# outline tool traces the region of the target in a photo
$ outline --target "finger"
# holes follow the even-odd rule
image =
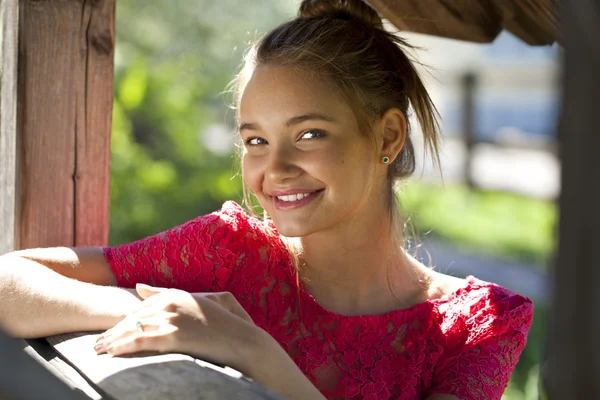
[[[136,284],[136,290],[142,299],[146,299],[150,297],[163,292],[169,289],[164,288],[156,287],[155,287],[148,285],[140,283]]]
[[[164,329],[147,332],[126,337],[107,345],[105,351],[113,356],[117,356],[142,352],[147,351],[157,351],[163,353],[168,351],[171,342],[169,333],[170,333],[177,328],[170,326]]]
[[[138,336],[158,331],[161,326],[154,324],[146,323],[145,324],[141,323],[132,325],[136,328],[126,329],[115,329],[106,332],[104,336],[99,338],[96,342],[94,348],[98,354],[106,353],[108,348],[121,341]]]
[[[110,344],[134,335],[143,333],[156,331],[166,325],[170,325],[171,320],[178,315],[177,314],[164,311],[158,311],[160,312],[135,318],[131,315],[127,318],[119,323],[114,327],[108,330],[98,337],[94,347],[97,351],[106,349],[105,348]]]
[[[172,317],[174,315],[160,306],[161,296],[154,296],[142,301],[141,306],[136,310],[128,315],[113,327],[98,336],[97,341],[103,340],[114,332],[121,330],[125,327],[125,329],[138,321],[145,319],[154,317],[158,315],[161,315],[166,318]]]

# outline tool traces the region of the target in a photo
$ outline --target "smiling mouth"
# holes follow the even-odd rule
[[[324,190],[322,189],[311,192],[294,194],[279,196],[273,196],[275,208],[282,210],[300,207],[307,204],[313,200],[317,194],[321,193]]]
[[[305,193],[288,195],[280,196],[274,196],[278,199],[285,202],[290,202],[297,201],[309,196],[310,195],[316,192],[312,192],[308,193]]]

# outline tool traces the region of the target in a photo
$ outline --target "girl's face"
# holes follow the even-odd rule
[[[378,156],[374,151],[374,141],[368,134],[360,131],[358,121],[351,108],[331,83],[317,78],[313,74],[287,67],[259,66],[253,73],[242,95],[239,110],[240,133],[244,146],[242,160],[244,180],[272,219],[280,234],[289,237],[300,237],[345,226],[353,220],[358,221],[372,210],[374,203],[383,203],[384,196],[385,170],[377,167]]]

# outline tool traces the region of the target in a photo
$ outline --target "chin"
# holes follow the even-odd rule
[[[290,238],[295,238],[304,237],[316,232],[315,229],[311,229],[311,228],[306,222],[292,223],[288,221],[284,222],[272,220],[275,226],[280,235]]]

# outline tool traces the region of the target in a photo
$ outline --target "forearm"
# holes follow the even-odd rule
[[[124,289],[89,284],[65,277],[33,261],[15,256],[8,255],[0,257],[0,325],[12,336],[27,338],[48,336],[54,334],[68,332],[102,330],[112,327],[126,315],[137,307],[140,301],[136,295]]]
[[[248,348],[249,353],[243,358],[246,360],[243,372],[259,383],[290,400],[316,400],[325,398],[297,366],[280,345],[268,334],[268,333],[264,332],[256,336],[257,343]]]

